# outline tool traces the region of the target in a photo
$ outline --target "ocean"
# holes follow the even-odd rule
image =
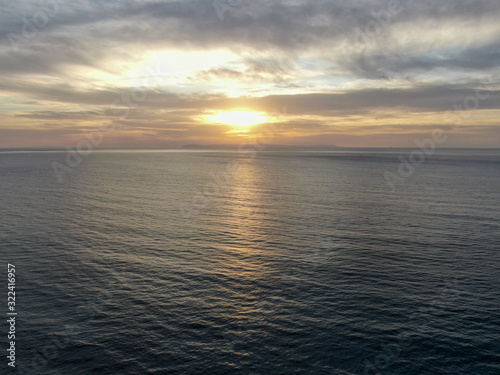
[[[96,151],[75,161],[64,152],[0,152],[0,251],[4,322],[1,329],[2,374],[206,374],[211,375],[234,374],[361,374],[500,374],[500,150],[464,150],[442,149],[417,158],[410,149],[342,149],[331,151],[263,151],[258,153],[221,151]],[[7,278],[7,264],[15,267],[15,368],[8,365]]]

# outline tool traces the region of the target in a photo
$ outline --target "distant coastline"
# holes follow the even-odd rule
[[[267,150],[314,150],[312,151],[321,150],[337,150],[342,148],[334,145],[323,145],[303,146],[291,145],[275,144],[270,145],[261,145],[262,151]],[[181,147],[181,149],[186,150],[237,150],[243,146],[233,144],[189,144]],[[244,146],[245,148],[252,147],[252,145],[250,144]]]

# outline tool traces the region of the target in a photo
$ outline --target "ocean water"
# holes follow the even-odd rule
[[[5,298],[0,312],[7,311],[7,262],[16,265],[16,369],[9,368],[4,354],[0,364],[1,374],[265,374],[430,374],[500,374],[500,150],[440,150],[416,165],[410,177],[398,157],[407,159],[411,150],[341,150],[333,152],[261,152],[255,155],[224,151],[184,152],[93,152],[59,181],[51,165],[54,161],[65,163],[65,152],[0,152],[0,257]],[[2,350],[8,349],[6,321],[1,328]],[[386,171],[399,178],[394,186],[388,186]],[[398,167],[406,177],[399,177]]]

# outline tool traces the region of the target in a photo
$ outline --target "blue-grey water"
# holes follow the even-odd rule
[[[425,158],[407,178],[398,177],[399,155],[407,159],[411,150],[342,150],[334,152],[260,152],[255,156],[234,152],[93,152],[58,180],[51,163],[65,163],[65,152],[0,152],[0,239],[3,294],[1,313],[7,312],[7,263],[15,264],[17,295],[16,369],[9,368],[4,354],[0,364],[1,374],[260,374],[264,375],[285,374],[500,374],[500,150],[441,150]],[[2,352],[7,350],[7,319],[1,320]],[[385,179],[386,171],[399,178],[393,189]]]

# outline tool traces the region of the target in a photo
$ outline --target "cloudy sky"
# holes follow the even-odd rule
[[[133,147],[142,148],[177,147],[186,144],[237,144],[275,128],[274,142],[281,144],[393,147],[415,147],[415,140],[429,138],[435,128],[444,130],[449,136],[443,147],[500,147],[500,2],[496,0],[185,0],[127,0],[113,1],[19,0],[0,3],[0,147],[63,147],[76,144],[89,131],[97,131],[104,124],[113,124],[113,131],[105,134],[101,147]]]

